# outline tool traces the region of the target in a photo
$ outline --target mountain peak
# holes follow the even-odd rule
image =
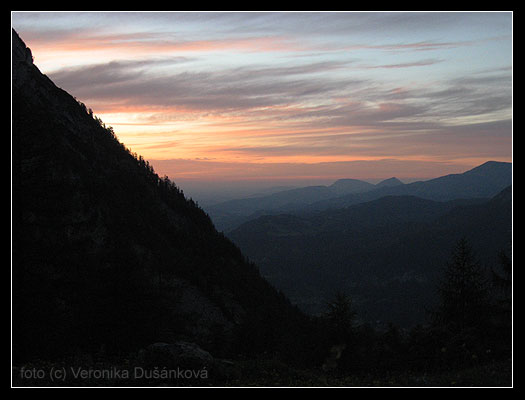
[[[488,179],[493,179],[497,180],[502,176],[511,176],[512,172],[512,163],[506,162],[488,161],[463,173],[463,175],[472,176],[477,176],[484,177]]]
[[[25,44],[14,29],[12,29],[12,83],[17,87],[21,87],[30,79],[29,77],[36,68],[33,62],[32,52]]]
[[[396,177],[393,177],[386,179],[376,184],[376,187],[390,187],[394,186],[403,185],[404,183],[397,178]]]
[[[18,62],[24,62],[28,64],[33,64],[33,59],[31,50],[27,47],[16,31],[12,28],[12,51],[13,63]]]

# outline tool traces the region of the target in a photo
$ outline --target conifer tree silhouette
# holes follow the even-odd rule
[[[466,238],[462,238],[456,244],[451,257],[444,270],[443,277],[438,286],[438,292],[440,299],[440,304],[434,315],[436,323],[444,324],[455,333],[472,328],[478,328],[487,319],[490,307],[489,289],[488,282],[480,264],[476,259],[469,243]]]

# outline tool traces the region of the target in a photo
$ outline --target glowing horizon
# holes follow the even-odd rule
[[[273,180],[410,177],[435,176],[464,171],[489,160],[512,162],[512,12],[436,13],[384,13],[332,12],[328,13],[146,12],[12,12],[12,26],[31,49],[38,68],[60,86],[92,109],[94,113],[110,126],[125,145],[151,162],[158,174],[184,180]]]

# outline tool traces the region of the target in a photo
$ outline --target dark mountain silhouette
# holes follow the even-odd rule
[[[310,186],[279,191],[269,195],[253,196],[246,198],[232,200],[216,205],[209,207],[209,212],[227,213],[239,215],[247,215],[261,210],[288,209],[294,209],[303,205],[345,194],[358,193],[375,188],[375,185],[356,179],[341,179],[328,186]]]
[[[372,323],[378,320],[409,326],[423,321],[425,314],[424,307],[433,301],[435,279],[455,242],[464,236],[469,238],[477,254],[489,263],[494,262],[500,250],[507,249],[511,241],[512,195],[509,187],[491,199],[454,200],[441,202],[410,196],[390,196],[340,209],[297,215],[263,216],[242,225],[228,234],[247,256],[259,265],[262,273],[294,302],[308,312],[320,312],[326,299],[336,291],[347,291],[354,297],[359,316]]]
[[[301,329],[303,317],[288,301],[262,278],[257,270],[228,239],[216,231],[209,217],[169,179],[159,177],[142,157],[133,154],[120,143],[113,132],[84,105],[58,87],[33,64],[31,53],[14,30],[12,36],[12,132],[13,212],[12,216],[13,326],[13,358],[15,363],[36,358],[58,358],[80,353],[125,354],[154,342],[181,340],[194,342],[219,355],[280,351],[298,344],[298,335],[289,335],[292,325]]]
[[[249,198],[235,199],[224,202],[207,207],[207,210],[212,217],[214,222],[218,229],[225,231],[229,230],[249,220],[265,214],[274,214],[282,212],[293,212],[301,209],[311,204],[348,194],[362,193],[376,188],[376,185],[361,180],[353,179],[341,179],[328,186],[310,186],[279,191],[270,195],[250,196]]]
[[[206,210],[212,216],[215,226],[222,231],[226,231],[235,227],[255,217],[266,214],[274,214],[278,212],[284,212],[293,211],[320,200],[333,198],[336,194],[329,186],[310,186],[282,191],[268,195],[238,199],[231,200],[221,203],[209,206]],[[344,189],[344,183],[339,189]]]
[[[360,203],[374,200],[386,196],[415,196],[426,199],[438,201],[445,201],[464,198],[490,198],[512,183],[512,163],[490,161],[461,174],[452,174],[433,179],[404,184],[396,178],[389,178],[375,185],[362,181],[351,179],[340,179],[330,186],[315,186],[295,189],[276,193],[269,196],[232,200],[214,205],[206,208],[218,229],[226,232],[235,228],[241,224],[262,215],[273,215],[281,213],[289,213],[300,214],[306,212],[341,208]]]
[[[512,163],[489,161],[479,166],[460,174],[452,174],[425,181],[420,181],[402,185],[382,187],[365,193],[350,194],[309,204],[305,209],[310,210],[323,210],[331,208],[339,208],[367,201],[374,200],[389,195],[411,195],[426,199],[438,201],[445,201],[464,198],[490,198],[512,183]]]

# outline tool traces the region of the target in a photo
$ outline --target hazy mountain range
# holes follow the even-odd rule
[[[369,201],[390,195],[411,195],[430,200],[443,201],[461,198],[490,198],[512,183],[512,163],[490,161],[461,174],[452,174],[428,180],[404,184],[398,179],[394,177],[384,180],[375,185],[367,182],[355,179],[341,179],[328,186],[311,186],[278,192],[270,195],[232,200],[207,207],[206,210],[213,220],[218,230],[228,231],[251,219],[263,215],[286,213],[295,213],[344,207],[362,202]]]

